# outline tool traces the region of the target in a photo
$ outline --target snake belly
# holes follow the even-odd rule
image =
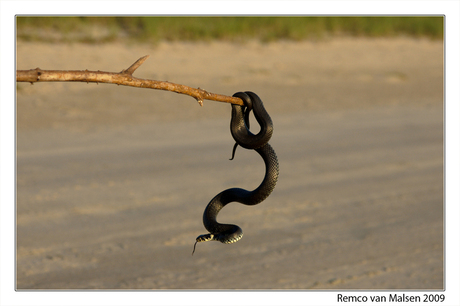
[[[276,185],[279,173],[279,166],[277,157],[275,151],[268,142],[272,135],[273,131],[273,125],[270,117],[263,106],[262,102],[256,94],[251,92],[238,92],[232,96],[241,98],[245,105],[232,105],[232,117],[230,126],[232,135],[237,144],[247,149],[253,149],[261,156],[265,164],[265,175],[263,180],[259,186],[254,190],[250,191],[240,188],[233,188],[222,191],[211,200],[204,211],[203,220],[205,228],[210,232],[197,237],[196,242],[209,241],[219,241],[226,244],[233,243],[241,239],[243,235],[243,231],[239,226],[232,224],[220,224],[216,219],[218,214],[222,208],[229,203],[236,202],[246,205],[254,205],[258,204],[267,198],[271,193]],[[254,110],[254,115],[261,128],[260,132],[254,136],[249,130],[249,112]]]

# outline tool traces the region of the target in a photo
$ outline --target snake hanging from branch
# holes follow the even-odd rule
[[[244,106],[232,104],[232,116],[230,126],[232,136],[236,143],[233,149],[231,160],[235,156],[235,151],[238,145],[244,148],[254,150],[261,156],[265,164],[266,169],[264,178],[262,182],[255,190],[251,191],[239,188],[233,188],[222,191],[211,200],[204,211],[203,220],[205,228],[210,232],[197,237],[192,254],[193,255],[197,243],[208,241],[219,241],[226,244],[237,242],[243,237],[243,231],[239,226],[231,224],[220,224],[216,219],[218,214],[222,208],[229,203],[234,202],[238,202],[247,205],[255,205],[260,203],[268,197],[275,187],[279,173],[279,167],[277,157],[274,150],[268,143],[273,133],[273,124],[271,119],[264,107],[262,101],[255,93],[247,91],[248,92],[237,92],[233,96],[243,100]],[[251,133],[249,129],[249,115],[252,110],[256,119],[260,126],[260,131],[256,134]]]

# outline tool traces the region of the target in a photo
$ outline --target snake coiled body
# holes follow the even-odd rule
[[[220,224],[216,219],[218,214],[222,208],[229,203],[236,202],[247,205],[255,205],[265,200],[271,193],[275,187],[278,178],[279,168],[277,157],[274,150],[268,143],[273,133],[273,124],[260,99],[255,93],[249,92],[238,92],[232,96],[241,98],[245,105],[232,105],[232,117],[230,125],[231,133],[236,143],[232,154],[234,155],[237,144],[247,149],[253,149],[261,156],[265,164],[265,175],[261,184],[255,190],[250,191],[240,188],[233,188],[222,191],[211,200],[204,211],[203,220],[205,228],[210,232],[197,237],[196,242],[209,241],[219,241],[226,244],[233,243],[241,239],[243,235],[242,229],[239,226],[231,224]],[[250,132],[249,127],[249,114],[251,110],[254,111],[254,115],[261,128],[259,133],[255,135]]]

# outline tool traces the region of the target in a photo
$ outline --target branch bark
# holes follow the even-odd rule
[[[43,70],[39,68],[27,70],[17,70],[16,79],[17,82],[29,82],[32,84],[36,82],[83,82],[108,83],[127,86],[156,89],[170,91],[191,96],[196,99],[201,106],[203,105],[203,100],[209,100],[234,104],[243,105],[243,101],[239,98],[207,92],[206,90],[173,83],[165,81],[160,81],[137,78],[132,75],[136,69],[146,61],[149,55],[147,55],[139,59],[128,68],[118,73],[98,71],[78,70]]]

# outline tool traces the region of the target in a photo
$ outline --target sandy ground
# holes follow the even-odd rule
[[[17,43],[17,69],[69,69],[121,71],[143,55],[150,54],[149,60],[135,72],[135,76],[170,81],[229,95],[239,91],[252,90],[261,97],[274,122],[275,130],[271,143],[280,159],[280,178],[277,186],[267,201],[252,207],[231,203],[220,212],[218,221],[241,225],[245,235],[241,241],[230,245],[212,242],[198,244],[195,254],[190,256],[196,236],[206,233],[202,223],[202,214],[209,200],[220,191],[235,186],[250,189],[257,187],[264,174],[263,162],[254,151],[240,149],[234,161],[228,161],[234,143],[229,131],[230,109],[229,104],[207,101],[202,108],[190,97],[173,93],[104,84],[66,83],[19,83],[17,93],[17,289],[87,289],[443,289],[443,42],[405,38],[385,39],[357,39],[343,38],[315,42],[258,44],[204,43],[163,43],[158,45],[108,44],[101,45]]]

